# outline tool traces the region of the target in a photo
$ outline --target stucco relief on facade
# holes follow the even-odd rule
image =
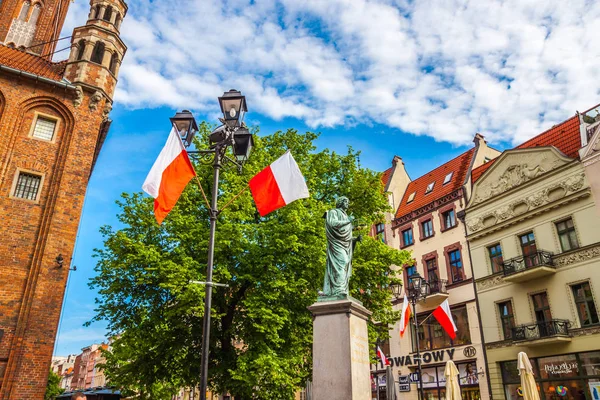
[[[553,183],[550,185],[537,191],[531,195],[519,198],[509,204],[488,212],[481,215],[470,217],[467,213],[466,224],[470,234],[488,227],[489,224],[483,223],[488,219],[493,218],[495,223],[501,222],[523,213],[542,206],[553,201],[556,201],[570,194],[581,190],[585,185],[585,174],[582,172],[575,175],[572,175],[558,182]],[[555,194],[551,199],[550,193]],[[559,192],[555,191],[559,188]]]
[[[484,179],[480,186],[476,187],[476,193],[472,205],[481,203],[488,199],[497,195],[508,191],[513,188],[531,180],[568,162],[562,159],[550,149],[542,151],[518,153],[507,154],[504,159],[498,160],[499,166],[493,166],[489,173]]]
[[[477,290],[480,291],[495,287],[503,283],[504,283],[503,275],[493,275],[485,278],[476,282]]]
[[[564,255],[555,256],[554,261],[556,267],[560,267],[581,262],[598,257],[600,257],[600,244],[593,247],[590,247],[574,252]]]

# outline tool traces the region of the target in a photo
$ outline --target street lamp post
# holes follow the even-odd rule
[[[408,284],[406,288],[406,294],[408,299],[412,306],[415,343],[416,344],[417,360],[419,379],[419,399],[423,400],[424,398],[422,379],[421,354],[420,352],[418,326],[416,307],[417,302],[426,298],[429,294],[429,283],[416,272],[414,274],[408,277]],[[394,297],[399,300],[401,295],[402,285],[398,284],[393,284],[389,286]]]
[[[219,213],[217,204],[218,194],[219,175],[224,162],[229,162],[237,166],[240,173],[243,165],[247,160],[253,147],[253,137],[246,127],[242,125],[243,117],[247,109],[245,97],[239,91],[232,89],[219,98],[220,107],[224,117],[220,121],[224,124],[216,128],[209,136],[210,146],[208,150],[187,151],[191,157],[200,157],[213,156],[213,181],[209,213],[210,227],[208,249],[208,257],[206,274],[205,291],[205,300],[202,343],[200,400],[206,400],[207,388],[209,354],[212,293],[212,287],[220,285],[212,282],[212,277],[214,261],[214,251],[216,224]],[[192,142],[194,134],[198,131],[197,124],[192,114],[185,109],[170,119],[174,127],[180,134],[185,145],[189,146]],[[227,153],[228,147],[232,148],[234,159],[228,158]]]

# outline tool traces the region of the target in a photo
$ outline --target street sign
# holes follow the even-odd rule
[[[410,376],[408,375],[400,375],[399,378],[399,391],[402,392],[410,392]]]
[[[419,374],[419,372],[414,372],[410,374],[410,380],[412,383],[416,383],[420,381]]]

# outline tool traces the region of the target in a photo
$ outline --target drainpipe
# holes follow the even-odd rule
[[[472,282],[473,286],[476,304],[477,314],[482,347],[483,351],[483,355],[485,366],[485,373],[487,377],[487,383],[490,399],[492,398],[492,392],[491,383],[488,364],[487,353],[484,336],[481,317],[481,313],[480,309],[478,296],[473,268],[473,263],[471,255],[470,243],[467,237],[467,229],[465,221],[466,213],[466,207],[468,203],[467,195],[464,184],[462,187],[463,197],[465,201],[465,208],[456,215],[461,221],[463,225],[464,229],[465,238],[467,243],[467,247],[473,280]]]
[[[57,81],[38,75],[21,70],[6,66],[7,65],[0,65],[0,71],[5,71],[9,73],[24,77],[49,84],[57,87],[65,89],[76,90],[76,86],[66,82]]]

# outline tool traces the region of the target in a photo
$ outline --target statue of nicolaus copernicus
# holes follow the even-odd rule
[[[354,239],[352,236],[354,217],[347,215],[346,211],[349,205],[349,200],[345,197],[339,197],[336,202],[336,208],[328,211],[325,215],[326,220],[327,254],[326,268],[324,282],[323,292],[320,293],[321,296],[328,296],[341,297],[349,295],[349,282],[352,272],[352,260],[354,247],[356,242],[361,240],[361,235]]]

